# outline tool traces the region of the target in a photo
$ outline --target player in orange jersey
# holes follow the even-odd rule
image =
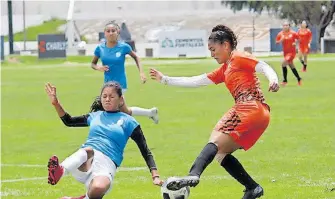
[[[312,40],[312,33],[308,27],[307,23],[306,21],[302,21],[301,26],[297,34],[298,34],[299,40],[299,59],[302,64],[303,64],[303,68],[302,71],[305,72],[307,71],[307,58]],[[302,58],[303,56],[303,60]]]
[[[301,85],[301,79],[298,72],[295,67],[293,61],[296,55],[296,41],[298,40],[298,36],[296,32],[295,32],[290,29],[290,25],[288,22],[284,22],[283,25],[283,31],[279,32],[276,38],[276,43],[282,43],[284,56],[284,60],[282,63],[283,76],[283,80],[282,84],[284,87],[287,83],[287,66],[288,64],[297,79],[298,81],[298,85]]]
[[[221,66],[212,72],[192,77],[170,77],[164,75],[156,69],[150,69],[151,78],[156,80],[164,84],[183,87],[198,87],[207,85],[224,83],[234,98],[236,104],[227,112],[223,116],[218,122],[212,131],[209,141],[197,158],[192,166],[188,176],[184,177],[172,177],[167,180],[167,188],[171,190],[177,190],[187,186],[195,187],[200,181],[200,176],[207,166],[212,162],[215,157],[219,163],[226,171],[246,188],[243,199],[253,199],[258,198],[263,195],[263,188],[249,176],[241,164],[232,154],[234,152],[239,149],[249,150],[255,144],[268,126],[270,118],[270,108],[266,103],[257,77],[255,72],[261,72],[269,79],[269,91],[275,92],[279,90],[278,77],[272,68],[264,62],[260,61],[249,55],[236,51],[237,39],[235,35],[231,29],[223,25],[217,25],[212,30],[208,43],[208,47],[211,52],[211,55]]]

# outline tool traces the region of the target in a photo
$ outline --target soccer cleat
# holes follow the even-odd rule
[[[247,189],[243,191],[245,192],[245,193],[242,199],[254,199],[259,198],[264,195],[264,191],[262,187],[259,184],[256,188],[248,190]]]
[[[281,84],[283,87],[287,85],[287,82],[283,81]]]
[[[59,199],[83,199],[87,196],[85,195],[78,197],[70,197],[66,196]]]
[[[298,81],[298,86],[302,86],[302,79],[301,79],[299,80]]]
[[[48,183],[52,185],[56,185],[64,173],[64,169],[59,163],[58,157],[54,155],[49,159],[48,166]]]
[[[158,111],[159,110],[155,107],[151,109],[152,115],[152,116],[148,117],[153,120],[155,124],[158,124],[159,122]]]
[[[173,177],[168,179],[167,182],[167,186],[166,186],[168,190],[176,191],[177,190],[181,189],[181,188],[189,186],[190,187],[194,187],[198,185],[200,181],[200,178],[197,176],[187,176],[183,177]]]

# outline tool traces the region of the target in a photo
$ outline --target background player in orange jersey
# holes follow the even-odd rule
[[[302,21],[301,26],[297,34],[298,34],[299,40],[299,59],[302,64],[303,64],[303,68],[302,71],[305,72],[306,72],[307,68],[307,58],[312,40],[312,33],[308,27],[307,23],[306,21]],[[303,56],[303,60],[302,58]]]
[[[282,43],[283,50],[284,56],[284,60],[282,63],[283,76],[283,80],[282,84],[284,87],[287,83],[287,65],[289,65],[293,73],[297,79],[298,81],[298,85],[301,85],[301,79],[298,72],[295,67],[293,61],[296,55],[296,40],[298,40],[298,36],[297,33],[290,29],[290,25],[288,22],[284,22],[283,25],[283,31],[279,32],[276,38],[276,43]]]
[[[263,188],[249,176],[241,164],[232,154],[236,150],[241,149],[248,150],[253,146],[268,126],[270,118],[270,108],[266,103],[260,87],[259,81],[255,73],[258,72],[265,74],[269,81],[269,91],[277,92],[279,88],[277,75],[269,65],[246,54],[235,51],[237,44],[237,38],[231,29],[223,25],[218,25],[212,29],[209,39],[208,47],[211,52],[211,56],[222,66],[210,73],[191,77],[169,77],[154,69],[150,70],[151,78],[156,80],[164,84],[183,87],[198,87],[207,85],[225,83],[230,92],[234,98],[236,103],[218,122],[211,134],[210,139],[197,158],[192,166],[188,176],[182,177],[172,177],[167,180],[167,188],[171,190],[177,190],[187,186],[196,186],[200,180],[200,176],[207,166],[212,162],[215,157],[219,163],[226,171],[246,188],[243,199],[252,199],[257,198],[263,195]]]

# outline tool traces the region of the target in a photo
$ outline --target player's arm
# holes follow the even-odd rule
[[[280,32],[276,37],[276,43],[278,44],[282,42],[284,37],[283,36]]]
[[[134,60],[138,69],[141,74],[143,73],[144,74],[143,68],[141,64],[140,59],[137,54],[133,51],[131,50],[129,53],[129,54]]]
[[[194,88],[202,86],[206,86],[215,83],[210,79],[208,78],[207,74],[197,75],[199,76],[183,77],[171,77],[164,75],[159,71],[155,69],[150,69],[150,74],[151,78],[156,80],[163,84],[174,86],[183,87],[189,87]]]
[[[130,55],[134,60],[139,71],[140,75],[140,76],[142,83],[145,83],[146,81],[146,77],[141,64],[139,56],[135,53],[129,45],[126,45],[126,53]]]
[[[256,72],[264,74],[269,81],[269,86],[270,84],[269,90],[270,90],[275,92],[279,90],[278,77],[276,73],[272,68],[271,66],[270,66],[266,63],[262,61],[259,61],[255,67],[255,70]]]
[[[70,114],[66,113],[64,113],[66,114],[61,117],[60,117],[64,124],[65,125],[69,127],[84,127],[88,126],[88,124],[87,120],[89,116],[87,113],[87,115],[77,116],[71,116]]]
[[[310,30],[308,35],[309,37],[309,44],[308,42],[309,47],[310,47],[312,40],[312,32]]]
[[[97,70],[102,72],[110,70],[109,69],[109,67],[107,66],[101,66],[97,65],[98,62],[100,58],[100,52],[101,48],[98,46],[97,46],[94,52],[94,56],[91,62],[91,68],[95,70]]]
[[[141,128],[139,124],[133,131],[131,135],[131,138],[134,140],[138,147],[142,155],[142,156],[146,163],[151,173],[153,181],[154,179],[154,182],[157,177],[159,180],[159,174],[156,165],[153,155],[147,145],[147,143],[145,137]]]
[[[56,89],[57,88],[49,83],[48,82],[45,86],[45,89],[50,100],[52,105],[53,105],[58,115],[66,126],[73,127],[81,127],[88,126],[87,120],[88,116],[88,115],[81,116],[75,117],[70,116],[68,113],[66,113],[59,101],[57,97]]]

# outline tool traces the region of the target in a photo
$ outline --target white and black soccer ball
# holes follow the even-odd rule
[[[161,187],[161,192],[163,199],[188,199],[190,194],[190,189],[189,187],[185,187],[179,190],[175,191],[168,190],[166,186],[166,180],[165,182]]]

